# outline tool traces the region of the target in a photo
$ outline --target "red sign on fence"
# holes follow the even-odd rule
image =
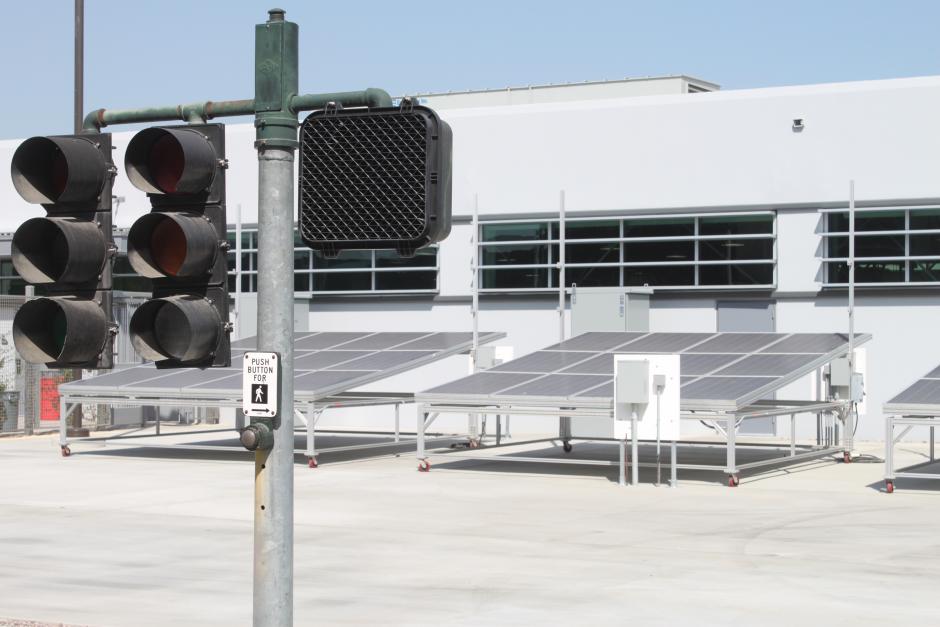
[[[58,388],[63,379],[61,376],[42,376],[40,383],[40,421],[59,421],[60,399]]]

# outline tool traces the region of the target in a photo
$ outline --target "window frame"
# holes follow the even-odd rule
[[[868,215],[877,213],[902,212],[904,228],[883,230],[855,230],[855,246],[858,247],[858,238],[870,237],[903,236],[903,255],[855,256],[855,264],[864,263],[901,263],[904,281],[855,281],[855,286],[868,287],[921,287],[940,286],[940,281],[920,281],[912,280],[912,262],[929,261],[940,263],[940,253],[933,255],[911,255],[911,236],[926,235],[940,235],[940,229],[912,229],[912,212],[925,211],[940,212],[940,206],[887,206],[855,208],[856,222],[859,218],[859,214]],[[848,239],[849,231],[830,231],[831,216],[848,213],[848,207],[819,209],[821,218],[820,235],[823,241],[823,253],[819,260],[822,265],[822,288],[848,288],[849,282],[838,282],[831,280],[832,265],[848,262],[848,256],[833,256],[831,249],[833,239],[842,237]]]
[[[369,265],[355,268],[316,268],[316,252],[303,245],[298,245],[295,238],[293,252],[309,252],[306,268],[292,267],[296,295],[308,298],[328,296],[359,295],[400,295],[423,294],[434,295],[439,293],[440,285],[440,261],[439,246],[435,245],[421,250],[434,250],[434,265],[411,267],[380,267],[377,263],[377,253],[383,251],[369,250],[358,251],[369,253]],[[229,249],[228,254],[234,254],[236,259],[248,260],[250,269],[246,269],[243,262],[229,273],[236,275],[236,284],[247,277],[248,287],[240,289],[240,293],[257,293],[257,226],[248,227],[242,226],[239,230],[241,238],[236,238],[236,246]],[[415,272],[434,273],[434,288],[420,288],[395,290],[377,289],[378,275],[384,273],[406,273]],[[314,289],[313,277],[319,275],[338,275],[346,273],[370,274],[370,289],[321,291]],[[296,289],[296,281],[299,276],[305,277],[308,289]],[[247,234],[249,238],[250,248],[239,246]],[[227,233],[233,237],[236,231],[231,228]]]
[[[617,243],[619,249],[618,260],[609,262],[564,262],[565,269],[614,267],[619,269],[619,285],[610,287],[642,287],[629,285],[624,286],[625,269],[633,267],[693,267],[693,283],[688,285],[649,286],[657,290],[682,291],[731,290],[774,290],[777,285],[777,226],[776,211],[742,211],[735,212],[686,213],[682,214],[640,214],[634,215],[565,217],[566,230],[571,223],[617,221],[620,237],[588,238],[565,238],[564,245]],[[480,293],[528,293],[553,292],[558,290],[555,279],[559,265],[554,252],[561,245],[558,218],[515,218],[506,220],[479,220],[477,229],[478,263],[476,280]],[[771,257],[767,259],[717,260],[702,260],[701,241],[740,240],[771,240]],[[699,269],[704,266],[740,266],[745,265],[772,265],[772,282],[756,284],[702,284]],[[634,243],[675,242],[689,241],[694,243],[693,258],[688,260],[668,261],[625,261],[626,244]],[[770,217],[771,230],[763,233],[700,235],[700,218],[741,217],[745,216]],[[547,245],[547,262],[540,264],[483,264],[484,249],[489,246],[512,246]],[[626,222],[646,219],[691,219],[693,226],[693,235],[629,237],[624,236]],[[484,287],[484,272],[490,270],[547,269],[547,286],[525,288],[521,287],[505,288]],[[518,224],[547,223],[547,239],[483,241],[484,227],[495,224]]]

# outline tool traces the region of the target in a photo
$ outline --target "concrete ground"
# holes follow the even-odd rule
[[[744,476],[738,489],[725,488],[719,475],[681,473],[679,489],[655,488],[645,468],[638,487],[618,488],[612,468],[436,461],[431,473],[416,473],[414,455],[365,459],[323,456],[318,470],[296,464],[295,625],[778,625],[935,624],[940,606],[936,590],[940,575],[940,482],[900,480],[894,495],[882,492],[882,464],[815,462],[755,477]],[[0,618],[83,625],[247,625],[251,623],[252,465],[249,456],[74,446],[75,456],[61,459],[54,437],[0,439]],[[925,447],[911,444],[900,453],[900,464],[922,461]],[[859,448],[881,457],[880,445]],[[575,453],[600,454],[577,445]]]

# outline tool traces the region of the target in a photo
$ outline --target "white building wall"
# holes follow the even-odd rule
[[[481,215],[487,219],[537,213],[547,217],[557,211],[559,190],[565,190],[568,214],[761,209],[777,210],[777,292],[753,296],[776,299],[777,331],[845,331],[845,291],[821,292],[819,208],[846,204],[848,180],[855,178],[858,204],[940,204],[940,156],[935,140],[940,134],[940,76],[914,79],[545,104],[442,110],[454,131],[454,214],[469,217],[477,195]],[[884,292],[863,291],[857,299],[857,329],[875,334],[868,348],[868,415],[863,417],[859,437],[881,438],[880,404],[938,363],[940,336],[933,331],[940,310],[935,293],[902,288]],[[439,298],[315,298],[310,305],[309,330],[470,330],[470,226],[459,220],[440,250]],[[508,331],[506,341],[521,355],[552,343],[557,338],[557,296],[485,296],[479,328]],[[257,162],[252,125],[227,125],[229,221],[240,204],[244,224],[257,223]],[[717,298],[748,298],[747,290],[723,295],[690,292],[652,298],[651,331],[715,331]],[[123,172],[123,153],[132,133],[121,132],[114,135],[114,159],[120,170],[114,194],[124,197],[115,224],[125,228],[150,208],[143,194],[132,188]],[[0,231],[12,231],[25,219],[41,214],[41,208],[23,203],[6,176],[0,178]],[[466,372],[466,362],[455,358],[450,364],[403,376],[397,383],[414,392]],[[1,141],[0,170],[8,172],[17,141]],[[792,118],[803,118],[806,129],[798,133],[791,129]]]

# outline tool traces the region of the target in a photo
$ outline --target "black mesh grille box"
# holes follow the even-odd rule
[[[298,225],[306,246],[332,257],[346,249],[394,249],[404,256],[411,256],[418,249],[444,239],[450,231],[451,203],[452,136],[450,127],[430,109],[420,105],[389,108],[315,111],[304,120],[300,128],[299,209]]]

